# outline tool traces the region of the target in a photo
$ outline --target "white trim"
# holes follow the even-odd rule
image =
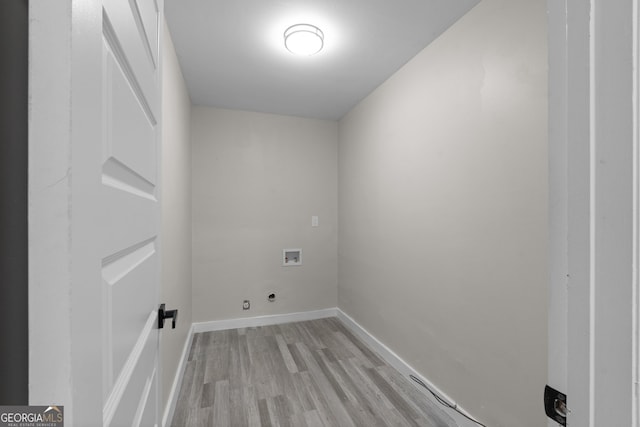
[[[273,315],[230,319],[193,323],[195,333],[215,331],[240,328],[273,325],[285,323],[320,319],[330,317],[336,317],[337,308],[329,308],[320,310]]]
[[[182,383],[190,349],[192,344],[193,336],[195,332],[195,324],[192,324],[189,330],[178,365],[175,377],[168,398],[168,403],[162,418],[162,426],[165,427],[169,425],[172,419],[174,414],[180,388]]]
[[[476,418],[459,406],[453,399],[422,375],[393,351],[364,328],[348,315],[337,307],[337,318],[344,323],[345,326],[394,368],[404,376],[421,392],[432,402],[437,404],[440,408],[456,421],[459,427],[478,427],[476,424],[453,411],[439,404],[428,391],[416,384],[408,378],[408,375],[413,375],[422,381],[434,392],[441,398],[462,413],[472,418]]]
[[[548,263],[549,263],[547,307],[548,311],[548,323],[547,330],[548,342],[547,365],[548,369],[547,384],[552,387],[565,393],[567,392],[568,313],[569,251],[568,231],[569,227],[569,198],[568,187],[569,183],[568,168],[569,161],[568,144],[568,48],[567,27],[568,23],[567,0],[548,0],[548,66],[548,138],[549,196],[548,201],[549,229]],[[558,423],[548,418],[545,427],[558,427]]]
[[[638,23],[639,12],[638,0],[633,0],[633,18],[632,22],[633,40],[633,159],[633,217],[632,284],[633,301],[632,312],[632,365],[633,379],[632,402],[632,426],[636,427],[640,426],[639,401],[640,397],[638,388],[640,379],[639,372],[640,367],[639,352],[640,327],[639,318],[640,312],[638,264],[639,264],[639,229],[640,211],[639,207],[640,185],[639,165],[640,145],[640,111],[639,107],[640,89],[640,58],[639,53],[640,43]]]
[[[596,92],[597,88],[596,71],[596,0],[590,0],[589,41],[589,205],[589,299],[588,303],[589,307],[589,377],[588,381],[589,387],[589,427],[595,427],[595,385],[596,369],[595,364],[596,342],[596,260],[596,243],[597,239],[596,232],[596,209],[597,165],[596,161],[597,155],[596,126],[597,118]]]
[[[155,327],[157,320],[157,311],[153,310],[150,314],[144,327],[138,338],[136,343],[128,357],[126,362],[121,371],[103,408],[103,425],[108,426],[110,425],[114,415],[130,381],[134,371],[146,346],[152,332],[156,331]]]
[[[158,362],[156,358],[156,365],[154,368],[150,377],[148,377],[143,390],[133,421],[132,426],[135,427],[140,427],[147,405],[149,401],[149,397],[154,383],[157,384],[158,366]]]

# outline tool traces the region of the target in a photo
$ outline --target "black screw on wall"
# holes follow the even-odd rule
[[[28,194],[28,0],[0,0],[0,7],[0,291],[0,405],[28,405],[28,220],[27,216]]]

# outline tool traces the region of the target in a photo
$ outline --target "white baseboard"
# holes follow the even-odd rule
[[[409,379],[409,375],[413,375],[422,381],[434,392],[441,398],[466,415],[472,416],[462,408],[450,397],[427,379],[421,375],[416,370],[393,351],[340,309],[336,307],[337,318],[352,332],[380,356],[390,365],[398,371],[404,376],[421,392],[434,403],[437,403],[429,391],[419,386]],[[478,426],[457,413],[442,406],[442,409],[456,421],[460,427],[473,426]]]
[[[285,323],[312,320],[330,317],[336,317],[337,308],[330,308],[320,310],[282,314],[278,315],[271,315],[252,317],[229,319],[204,322],[194,323],[193,325],[195,333],[215,331],[240,328],[273,325]]]
[[[194,333],[194,324],[192,324],[189,330],[178,365],[176,373],[169,395],[167,405],[164,412],[161,425],[164,427],[168,427],[172,420],[177,402],[178,396],[182,382]]]

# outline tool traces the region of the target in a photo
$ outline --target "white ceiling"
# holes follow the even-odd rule
[[[475,5],[480,0],[165,0],[165,13],[192,102],[197,105],[326,119],[339,119],[390,76]],[[284,48],[283,35],[286,28],[296,23],[310,23],[321,28],[325,36],[324,49],[313,57],[296,57]]]

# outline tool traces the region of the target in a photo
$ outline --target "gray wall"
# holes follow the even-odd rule
[[[193,177],[193,299],[194,321],[203,321],[295,312],[336,307],[337,297],[337,122],[200,107],[194,107],[192,111]],[[303,248],[303,266],[282,268],[282,252],[283,248]],[[245,299],[251,300],[251,309],[243,312],[241,303]],[[312,215],[319,216],[319,227],[311,227]],[[276,302],[268,303],[267,296],[271,291],[276,293]]]
[[[546,300],[547,266],[547,86],[546,5],[544,0],[484,0],[342,119],[339,128],[339,307],[488,426],[546,426],[541,399],[547,373],[547,323]]]
[[[164,25],[165,39],[163,54],[163,107],[162,150],[162,240],[161,245],[162,267],[162,278],[161,301],[167,304],[168,309],[178,308],[179,314],[176,330],[166,328],[161,337],[162,386],[161,408],[165,408],[170,390],[179,366],[180,357],[192,322],[191,250],[191,162],[190,121],[191,103],[178,62],[168,28]]]

